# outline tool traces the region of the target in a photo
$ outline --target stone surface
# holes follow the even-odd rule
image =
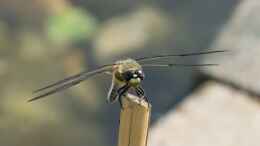
[[[259,18],[260,0],[252,0],[248,1],[241,1],[240,5],[236,8],[229,22],[225,25],[215,41],[210,48],[219,49],[226,49],[230,51],[223,55],[215,55],[205,58],[204,62],[215,62],[220,64],[220,66],[216,68],[207,68],[203,70],[205,73],[225,81],[231,83],[236,86],[257,94],[260,95],[260,82],[257,81],[260,80],[260,73],[260,43],[259,39],[260,35],[260,16]]]
[[[260,106],[259,102],[241,91],[217,82],[209,81],[204,84],[198,89],[174,110],[170,111],[166,116],[158,121],[153,127],[150,132],[148,145],[151,146],[259,146],[260,144],[259,137],[260,139]]]

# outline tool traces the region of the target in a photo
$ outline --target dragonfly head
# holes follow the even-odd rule
[[[132,85],[132,86],[136,86],[140,84],[143,79],[144,81],[144,76],[145,78],[143,71],[141,70],[130,70],[132,71],[127,71],[122,74],[123,77],[125,81],[126,81]]]

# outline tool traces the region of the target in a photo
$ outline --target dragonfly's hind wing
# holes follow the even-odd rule
[[[228,50],[208,50],[208,51],[192,52],[188,53],[172,54],[156,55],[157,56],[146,57],[136,58],[135,60],[141,63],[142,62],[146,61],[150,61],[164,58],[175,57],[181,57],[196,56],[206,55],[213,54],[228,52]]]
[[[70,77],[64,79],[56,82],[52,84],[46,86],[35,91],[33,92],[35,93],[39,93],[39,95],[35,96],[29,100],[28,101],[30,102],[47,96],[53,94],[57,92],[71,87],[95,75],[111,70],[111,66],[105,65],[107,66],[103,66],[95,70],[87,72],[83,72]]]

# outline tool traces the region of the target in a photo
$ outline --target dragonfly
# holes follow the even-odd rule
[[[216,66],[219,64],[189,64],[167,63],[146,63],[150,61],[155,61],[160,59],[174,57],[182,57],[197,56],[214,54],[226,52],[228,50],[209,50],[205,51],[174,54],[159,55],[148,57],[143,57],[134,59],[130,58],[119,60],[114,63],[110,64],[106,64],[95,69],[90,71],[84,71],[80,73],[73,75],[33,91],[33,94],[38,94],[27,101],[30,102],[43,98],[76,85],[90,78],[103,73],[108,73],[112,75],[112,80],[109,91],[107,95],[107,103],[113,103],[119,101],[121,108],[123,108],[122,99],[129,91],[131,88],[135,92],[138,98],[143,99],[149,103],[148,99],[145,95],[145,92],[141,84],[144,79],[145,79],[145,75],[143,69],[147,67],[164,67],[168,68],[181,67],[201,67]]]

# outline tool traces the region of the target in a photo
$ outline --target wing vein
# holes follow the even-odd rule
[[[143,67],[203,67],[212,66],[216,66],[219,64],[181,64],[172,63],[168,64],[143,64]]]

